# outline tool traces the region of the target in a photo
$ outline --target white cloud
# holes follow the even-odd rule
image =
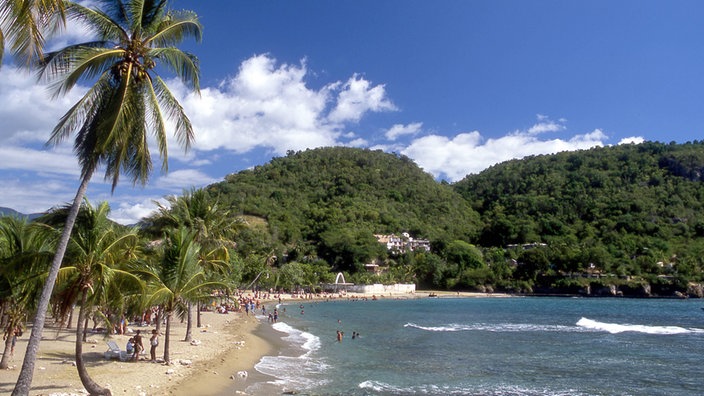
[[[183,169],[169,172],[169,173],[158,178],[155,183],[156,187],[168,190],[177,190],[176,192],[180,193],[184,189],[188,189],[193,186],[200,187],[219,181],[219,180],[213,178],[200,171],[192,169]]]
[[[158,209],[154,199],[149,198],[140,201],[132,202],[134,201],[120,202],[118,203],[117,208],[112,208],[109,218],[116,222],[124,225],[135,224],[141,219],[150,215]],[[159,201],[163,203],[163,199]]]
[[[567,140],[560,139],[542,140],[538,139],[531,130],[511,133],[498,138],[484,140],[478,131],[466,133],[461,133],[453,137],[430,135],[414,140],[409,146],[402,150],[402,154],[409,156],[422,168],[436,177],[443,177],[452,182],[457,181],[472,173],[477,173],[494,164],[531,155],[546,154],[591,148],[597,146],[603,146],[607,137],[601,130],[597,129],[587,134],[576,135]]]
[[[338,95],[336,107],[330,112],[329,119],[334,122],[359,121],[364,114],[369,111],[379,112],[380,111],[392,111],[397,109],[386,96],[384,85],[378,85],[374,87],[370,87],[370,82],[354,74],[344,85],[342,90]]]
[[[642,137],[638,136],[631,136],[633,137],[628,137],[621,139],[618,143],[619,145],[624,144],[639,144],[644,142],[646,140]]]
[[[561,119],[557,122],[551,120],[548,116],[539,114],[536,117],[539,121],[525,132],[531,135],[535,135],[550,132],[556,132],[561,131],[566,129],[565,122],[567,120]]]
[[[53,151],[39,150],[24,147],[10,146],[4,147],[0,146],[0,157],[2,160],[0,163],[0,169],[7,170],[18,170],[39,172],[53,174],[60,174],[78,176],[80,172],[75,156],[70,153],[65,153]]]
[[[358,138],[345,136],[344,129],[347,123],[358,121],[365,113],[387,111],[396,109],[387,96],[383,85],[372,86],[370,82],[356,75],[343,84],[339,82],[329,83],[317,91],[306,86],[307,65],[303,60],[300,65],[277,64],[275,59],[267,55],[258,55],[244,61],[235,76],[224,81],[217,87],[209,87],[201,90],[201,96],[189,95],[179,83],[172,84],[193,124],[196,135],[195,150],[208,151],[221,148],[237,153],[244,153],[257,148],[265,148],[280,156],[288,151],[327,146],[355,144]]]
[[[85,91],[81,86],[65,96],[52,100],[46,86],[38,83],[35,76],[25,70],[5,64],[0,71],[0,119],[2,123],[0,130],[0,138],[3,142],[19,144],[28,143],[45,143],[48,139],[53,128],[62,115],[76,102]]]
[[[386,138],[393,141],[394,140],[401,136],[410,135],[415,135],[420,132],[422,127],[422,123],[418,122],[405,125],[401,124],[396,124],[391,127],[385,134]]]
[[[24,214],[38,213],[43,212],[53,207],[65,204],[71,200],[77,186],[71,186],[63,180],[38,178],[32,177],[12,177],[8,175],[1,175],[0,182],[2,186],[2,194],[0,194],[0,206],[12,208]]]

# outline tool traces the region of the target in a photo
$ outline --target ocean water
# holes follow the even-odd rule
[[[300,395],[553,395],[704,395],[704,302],[696,300],[495,297],[491,298],[430,298],[402,300],[303,302],[303,315],[298,302],[280,305],[280,322],[273,325],[287,345],[278,356],[266,356],[255,367],[257,371],[270,376],[271,380],[250,385],[246,393],[257,395],[279,394],[292,391]],[[342,343],[336,340],[336,330],[344,331]],[[352,339],[353,331],[361,335]]]

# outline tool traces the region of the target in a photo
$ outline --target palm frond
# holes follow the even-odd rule
[[[147,113],[148,118],[146,120],[149,125],[153,135],[155,138],[160,155],[162,159],[162,171],[164,172],[168,171],[168,149],[166,129],[159,100],[152,84],[147,85],[145,95],[145,99],[151,111]]]
[[[167,2],[163,0],[138,0],[129,3],[129,7],[133,24],[132,29],[136,31],[138,29],[144,32],[150,32],[155,30],[156,28],[155,24],[157,24],[163,19],[166,9]]]
[[[129,33],[116,21],[108,14],[98,9],[92,9],[76,3],[69,3],[66,12],[67,18],[85,23],[90,29],[94,30],[100,39],[105,41],[126,42],[129,40]],[[105,2],[108,3],[115,3],[113,2]]]
[[[5,26],[3,44],[5,39],[9,41],[11,51],[22,64],[29,65],[33,59],[41,58],[45,40],[45,33],[51,33],[63,25],[65,4],[63,0],[40,0],[34,1],[6,0],[1,3],[0,25]]]
[[[105,42],[93,42],[68,47],[58,52],[47,54],[46,61],[40,65],[39,74],[41,78],[55,81],[49,86],[54,98],[63,95],[69,91],[82,79],[91,79],[111,69],[115,63],[123,58],[125,51],[120,48],[98,48]]]
[[[186,38],[193,38],[199,43],[202,39],[202,26],[199,21],[197,16],[194,12],[188,11],[170,11],[166,18],[163,18],[155,33],[150,37],[146,41],[154,47],[169,47],[180,43]]]
[[[147,105],[143,99],[144,91],[149,84],[139,81],[135,78],[130,77],[129,82],[125,76],[122,82],[125,91],[117,94],[111,104],[112,108],[107,109],[108,113],[114,115],[114,119],[110,119],[108,123],[104,124],[104,140],[99,148],[103,154],[102,159],[106,166],[106,178],[112,178],[113,184],[113,191],[116,186],[121,170],[132,178],[133,183],[145,183],[152,170],[152,164],[147,139],[147,126],[145,120],[148,119]]]
[[[190,121],[182,107],[170,91],[162,79],[157,76],[154,80],[154,89],[160,104],[169,119],[175,121],[176,125],[174,133],[180,145],[188,152],[194,139],[194,132]]]
[[[1,25],[0,28],[0,67],[2,64],[5,47],[5,39],[3,31]],[[2,18],[1,15],[0,18]]]
[[[187,86],[199,94],[199,64],[197,58],[193,55],[174,47],[160,47],[158,48],[153,48],[148,51],[147,56],[162,61],[165,66],[175,74]]]

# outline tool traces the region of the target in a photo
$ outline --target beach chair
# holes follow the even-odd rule
[[[109,360],[114,359],[118,359],[121,361],[125,361],[129,359],[129,357],[125,351],[121,350],[119,346],[115,341],[111,340],[112,341],[107,341],[107,345],[109,349],[104,354],[105,359]]]

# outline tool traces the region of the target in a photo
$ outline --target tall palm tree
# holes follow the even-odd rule
[[[195,240],[195,233],[183,227],[166,231],[159,260],[155,265],[147,265],[134,270],[143,276],[151,287],[150,304],[155,305],[163,305],[166,319],[164,350],[164,360],[170,363],[170,329],[172,316],[179,308],[183,309],[187,304],[199,298],[204,290],[215,287],[223,287],[222,282],[207,281],[205,271],[200,263],[199,256],[201,247]]]
[[[182,108],[155,70],[158,61],[195,91],[199,91],[199,70],[196,57],[173,47],[188,37],[201,38],[201,26],[195,13],[168,11],[166,0],[105,0],[100,2],[104,11],[69,3],[66,10],[67,17],[81,21],[93,28],[98,37],[95,41],[69,46],[59,51],[46,54],[41,65],[41,75],[54,82],[55,95],[65,94],[79,81],[97,77],[97,81],[79,101],[63,116],[50,137],[49,144],[59,144],[75,131],[74,149],[81,167],[81,182],[68,215],[38,307],[23,364],[13,395],[27,395],[31,384],[37,350],[40,342],[50,298],[82,199],[93,174],[99,166],[106,166],[105,179],[112,179],[113,192],[118,182],[121,171],[129,175],[134,183],[146,183],[152,167],[147,140],[149,134],[154,135],[162,160],[162,170],[167,171],[167,133],[162,111],[175,121],[175,134],[179,143],[187,150],[193,139],[192,126]]]
[[[59,272],[58,283],[63,290],[61,303],[63,311],[70,309],[78,302],[79,311],[76,329],[75,355],[77,368],[81,381],[90,394],[110,394],[109,390],[102,388],[90,378],[83,360],[82,347],[84,340],[84,324],[88,314],[94,306],[104,306],[116,294],[128,294],[126,290],[114,290],[117,284],[123,287],[129,281],[134,286],[129,289],[139,289],[141,284],[140,279],[126,270],[119,269],[122,262],[135,260],[138,247],[138,236],[136,230],[121,227],[108,219],[110,208],[107,202],[102,202],[94,208],[86,199],[81,208],[66,256],[64,265]],[[60,208],[41,218],[48,223],[61,223],[66,218],[67,208]]]
[[[0,363],[0,369],[7,369],[12,347],[12,338],[15,328],[21,325],[31,309],[35,306],[42,286],[43,277],[50,263],[54,248],[52,241],[43,234],[37,225],[28,223],[26,219],[20,219],[12,217],[1,217],[0,222],[0,309],[2,309],[5,347],[2,359]]]
[[[11,53],[25,64],[29,64],[30,60],[41,58],[45,41],[45,34],[53,32],[63,24],[65,4],[64,0],[38,0],[34,1],[20,0],[0,0],[0,64],[1,66],[6,41],[8,42]]]

